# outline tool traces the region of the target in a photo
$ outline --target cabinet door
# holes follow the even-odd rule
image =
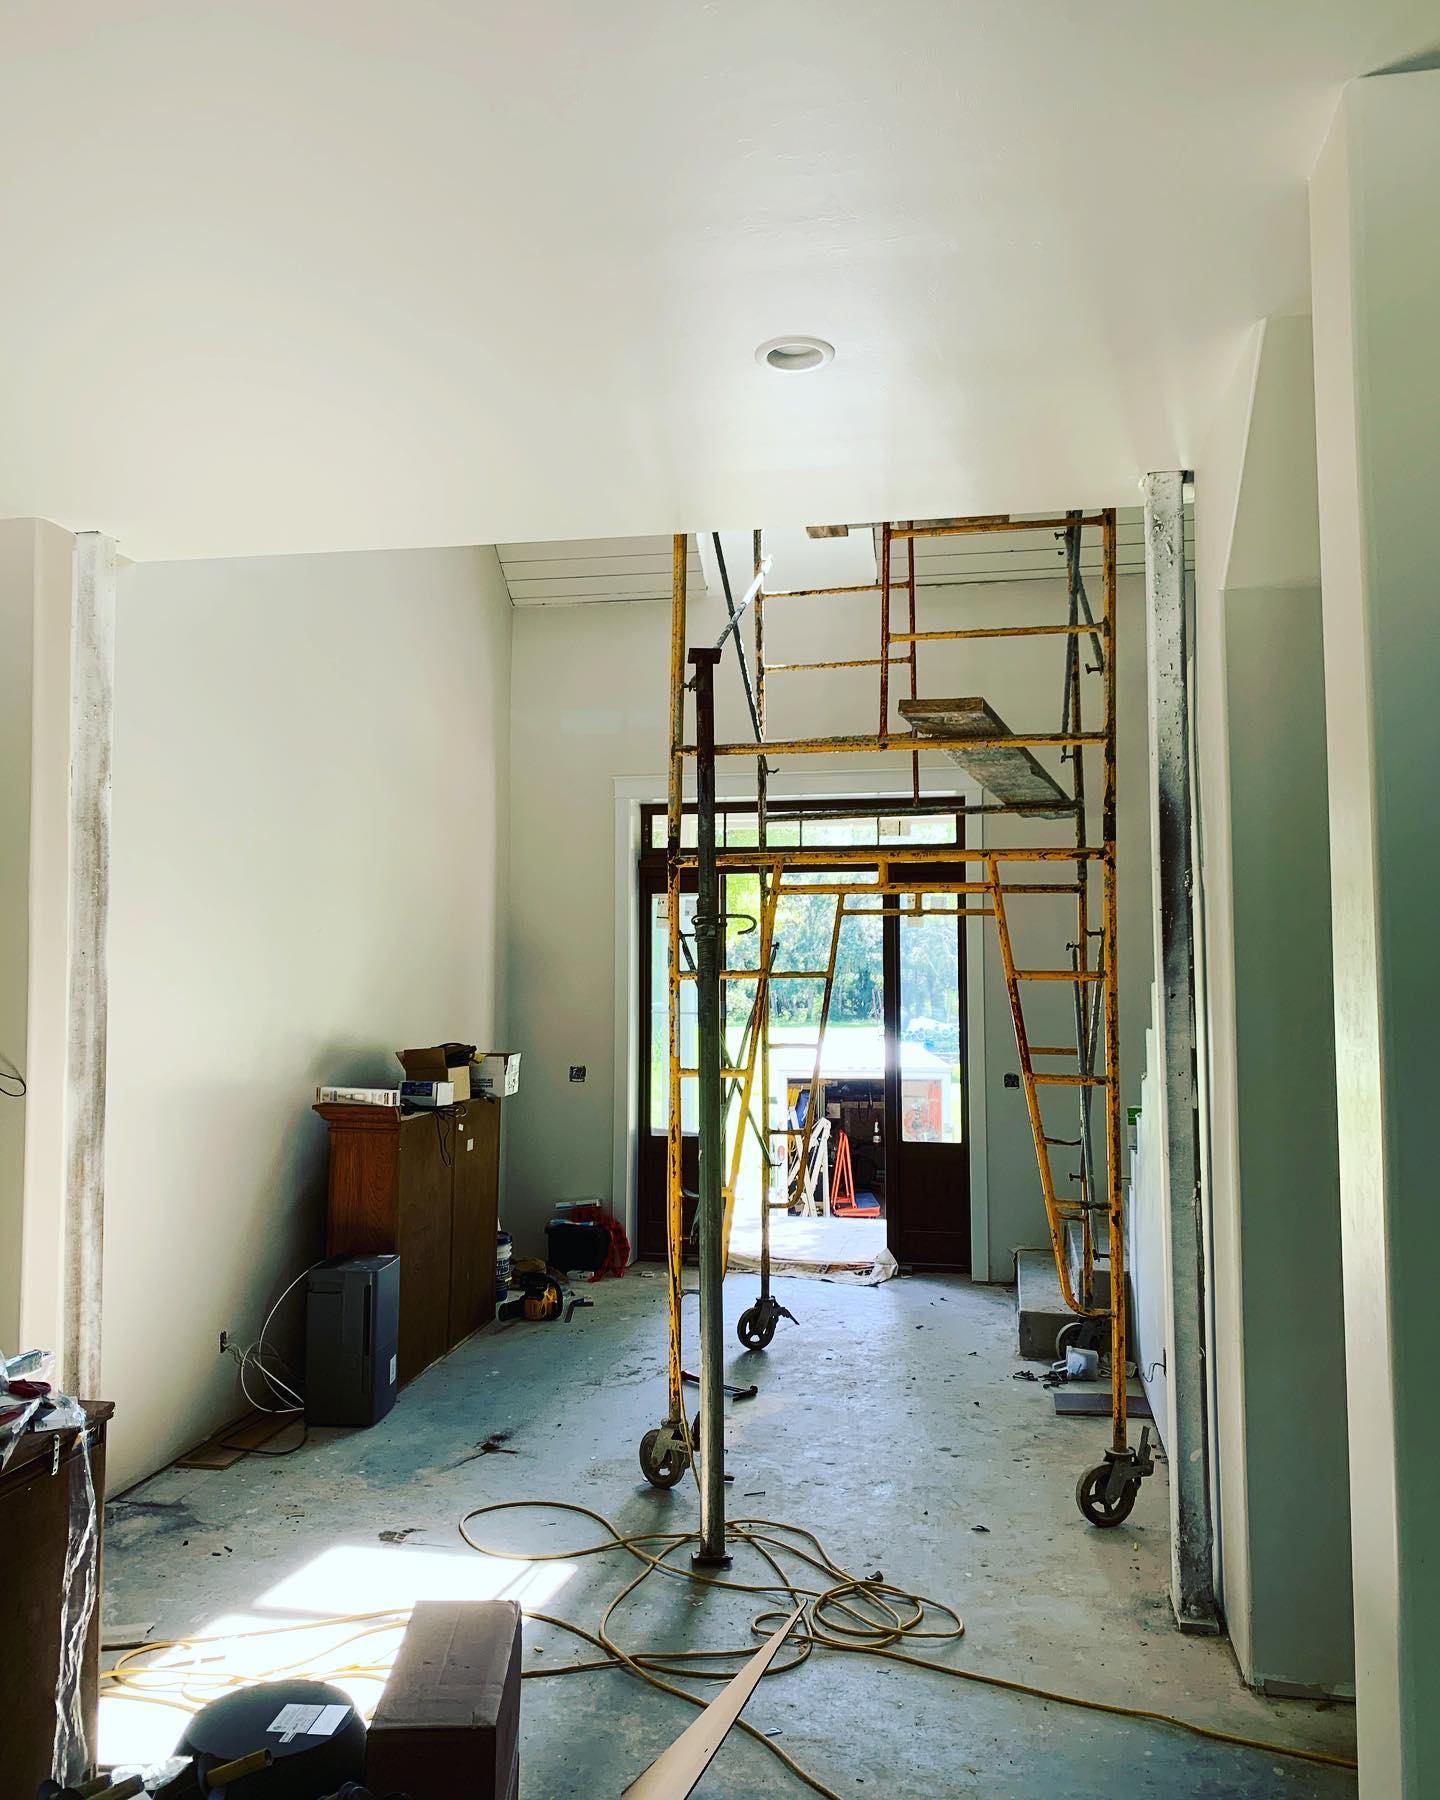
[[[449,1313],[450,1341],[454,1344],[491,1320],[495,1309],[495,1272],[501,1102],[477,1097],[461,1108],[456,1121]]]
[[[400,1128],[399,1183],[399,1224],[396,1246],[401,1258],[401,1289],[398,1374],[401,1384],[413,1379],[448,1349],[454,1125],[447,1117],[425,1114],[404,1119]]]

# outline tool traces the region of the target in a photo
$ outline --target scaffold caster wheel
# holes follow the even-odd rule
[[[677,1445],[668,1427],[649,1430],[642,1438],[639,1451],[640,1466],[645,1478],[651,1485],[661,1489],[669,1489],[678,1483],[684,1475],[687,1464],[682,1445]]]
[[[765,1309],[758,1303],[741,1314],[737,1327],[737,1336],[742,1346],[748,1350],[760,1351],[766,1349],[773,1339],[778,1324],[778,1313]]]
[[[1087,1316],[1070,1320],[1058,1330],[1055,1343],[1055,1361],[1065,1361],[1068,1348],[1092,1348],[1104,1352],[1108,1335],[1108,1321],[1103,1318]]]
[[[1122,1524],[1132,1511],[1140,1487],[1140,1477],[1128,1478],[1115,1494],[1111,1492],[1112,1466],[1104,1462],[1082,1474],[1076,1486],[1076,1504],[1086,1520],[1097,1527],[1108,1528]]]

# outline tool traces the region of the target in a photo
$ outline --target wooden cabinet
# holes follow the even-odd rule
[[[6,1547],[6,1576],[0,1583],[0,1684],[5,1696],[3,1771],[0,1787],[7,1794],[31,1796],[52,1772],[56,1730],[56,1684],[60,1663],[62,1608],[73,1515],[83,1522],[88,1510],[80,1432],[31,1431],[20,1438],[0,1479],[0,1540]],[[75,1578],[72,1593],[82,1592],[86,1575],[93,1575],[97,1596],[101,1585],[100,1531],[103,1527],[106,1428],[114,1409],[109,1402],[84,1402],[91,1474],[97,1506],[97,1532]],[[93,1769],[95,1755],[101,1608],[96,1603],[89,1619],[80,1665],[79,1708]]]
[[[315,1107],[331,1130],[327,1254],[334,1256],[397,1251],[401,1259],[398,1373],[402,1385],[494,1316],[501,1100],[474,1097],[449,1112],[400,1113],[392,1108],[329,1104]]]

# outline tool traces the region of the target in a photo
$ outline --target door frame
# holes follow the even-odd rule
[[[641,1021],[639,1015],[640,906],[637,874],[642,806],[665,802],[666,776],[660,774],[614,777],[614,1055],[612,1163],[612,1206],[623,1215],[631,1244],[636,1243]],[[967,1094],[970,1165],[971,1280],[1012,1279],[1008,1271],[991,1276],[988,1192],[986,1030],[986,989],[992,980],[999,980],[998,953],[984,919],[965,920]],[[908,765],[856,765],[842,772],[808,771],[799,776],[771,775],[769,792],[777,798],[831,800],[857,797],[904,800],[911,792]],[[956,777],[954,769],[936,769],[934,793],[975,805],[983,798],[977,785]],[[716,783],[719,799],[753,800],[753,777],[747,782],[744,773],[721,770]],[[979,815],[966,821],[969,848],[982,848],[986,817]]]

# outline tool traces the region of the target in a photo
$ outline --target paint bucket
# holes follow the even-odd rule
[[[502,1230],[497,1230],[496,1293],[497,1301],[506,1297],[513,1277],[513,1246],[510,1234]]]
[[[1099,1353],[1094,1349],[1069,1346],[1066,1353],[1066,1375],[1072,1379],[1095,1379],[1098,1375]]]

